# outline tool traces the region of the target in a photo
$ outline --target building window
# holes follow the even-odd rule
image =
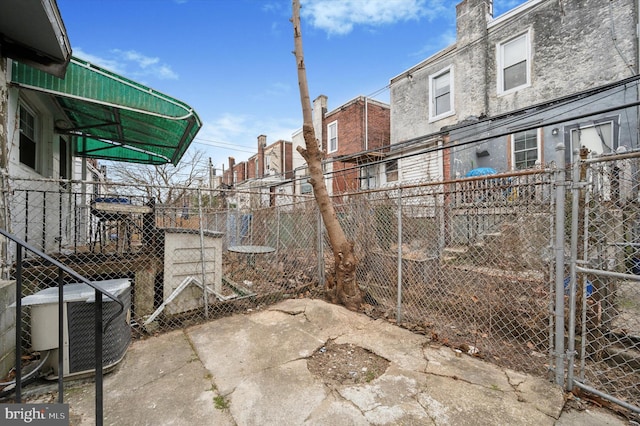
[[[35,170],[36,170],[37,158],[36,127],[36,117],[28,108],[23,105],[20,105],[19,112],[20,128],[19,155],[19,159],[21,163]]]
[[[361,177],[360,178],[360,189],[366,190],[367,189],[372,189],[376,188],[376,183],[377,165],[368,165],[360,168]]]
[[[585,146],[589,151],[590,155],[595,156],[614,152],[618,146],[616,135],[614,133],[614,121],[601,121],[590,125],[570,128],[571,142],[571,152]]]
[[[301,190],[301,194],[308,194],[312,193],[313,188],[309,181],[310,178],[308,177],[301,179],[301,184],[300,188]]]
[[[539,130],[535,129],[517,133],[512,136],[512,150],[513,154],[512,159],[513,168],[517,170],[525,169],[533,167],[541,160],[539,134]]]
[[[435,120],[454,114],[453,101],[453,69],[450,67],[437,74],[431,75],[429,78],[429,85],[430,101],[429,116],[430,120]]]
[[[389,182],[397,181],[398,179],[398,164],[397,160],[392,160],[385,163],[385,167],[386,181]]]
[[[507,93],[529,85],[530,83],[530,40],[529,31],[498,45],[497,49],[498,53],[498,93]]]
[[[66,139],[62,137],[59,137],[59,153],[60,157],[59,164],[59,176],[62,181],[69,179],[70,175],[69,170],[69,166],[68,143]],[[61,186],[66,187],[66,183],[61,181]]]
[[[336,152],[338,149],[338,137],[337,128],[338,124],[336,120],[328,125],[327,129],[328,145],[328,153]]]

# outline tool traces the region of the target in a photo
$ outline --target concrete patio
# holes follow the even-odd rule
[[[566,410],[563,390],[543,379],[496,366],[470,356],[457,354],[451,348],[432,346],[425,336],[415,334],[382,320],[377,320],[319,300],[299,299],[285,301],[261,310],[219,319],[192,327],[134,341],[117,369],[104,377],[104,425],[450,425],[624,425],[630,423],[605,410]],[[358,345],[388,360],[390,364],[384,373],[373,380],[351,385],[331,385],[307,369],[307,359],[331,340]],[[71,425],[88,425],[94,422],[94,383],[66,384],[65,402],[70,403]]]

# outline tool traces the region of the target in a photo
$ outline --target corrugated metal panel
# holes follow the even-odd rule
[[[64,79],[58,78],[18,62],[13,63],[11,80],[13,84],[26,89],[35,90],[53,96],[67,116],[67,128],[57,128],[58,131],[76,136],[76,155],[85,157],[151,164],[178,163],[182,156],[201,127],[201,122],[195,111],[187,104],[78,58],[72,58]]]

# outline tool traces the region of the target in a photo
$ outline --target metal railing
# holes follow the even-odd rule
[[[22,403],[23,370],[22,365],[22,346],[21,342],[23,331],[22,301],[23,293],[23,262],[25,250],[31,253],[53,267],[57,269],[58,305],[58,349],[59,353],[58,360],[58,403],[64,403],[64,357],[60,355],[64,344],[64,280],[66,275],[94,289],[95,293],[94,321],[95,345],[94,349],[95,363],[95,417],[96,425],[103,425],[103,334],[111,322],[124,311],[124,304],[117,297],[88,280],[60,262],[29,244],[0,228],[0,234],[16,244],[15,259],[16,298],[15,302],[16,316],[15,337],[16,341],[15,350],[15,403]],[[120,310],[103,324],[102,296],[109,298],[120,306]]]

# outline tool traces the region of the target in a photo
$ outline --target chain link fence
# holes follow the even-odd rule
[[[201,188],[137,188],[112,183],[13,179],[5,182],[2,203],[6,230],[96,282],[127,278],[131,284],[128,320],[134,333],[160,332],[272,304],[291,297],[322,297],[323,278],[334,263],[314,197],[284,194],[258,188],[228,190]],[[556,367],[555,305],[557,282],[555,247],[556,183],[554,170],[533,170],[525,172],[481,176],[445,182],[426,182],[356,193],[343,193],[334,197],[336,212],[349,238],[354,241],[358,259],[357,278],[366,295],[365,313],[374,318],[383,318],[429,337],[432,345],[444,345],[513,369],[551,378]],[[627,275],[622,278],[578,272],[585,280],[583,298],[575,297],[576,383],[588,383],[637,405],[639,293],[637,282],[631,279],[640,273],[640,226],[636,190],[632,188],[638,168],[634,159],[614,164],[591,164],[581,217],[582,252],[566,252],[567,258],[580,259],[579,267]],[[56,270],[29,256],[23,261],[24,297],[57,285]],[[3,293],[15,275],[15,253],[7,241],[2,241]],[[3,375],[11,366],[11,325],[10,308],[3,309]],[[565,317],[571,318],[571,268],[562,266],[565,277]],[[567,189],[565,242],[569,248],[572,234],[571,190]],[[27,306],[22,344],[27,352],[33,347],[30,312]],[[4,307],[16,302],[2,293]],[[567,323],[565,339],[571,343],[571,329]]]
[[[551,174],[544,172],[504,175],[425,184],[352,196],[344,207],[354,219],[345,227],[357,229],[354,235],[359,259],[358,280],[367,291],[370,315],[391,318],[406,327],[429,336],[433,344],[449,345],[462,352],[522,371],[544,375],[548,373],[552,348],[550,341],[552,287],[550,275],[553,271],[549,256],[553,225],[553,198],[551,194]]]
[[[572,254],[576,259],[575,293],[575,303],[570,305],[571,335],[575,348],[576,385],[612,396],[622,403],[640,407],[640,313],[640,211],[638,203],[638,176],[640,161],[637,156],[631,157],[618,155],[583,161],[582,166],[574,172],[574,182],[585,182],[586,186],[574,185],[573,197],[578,206],[578,216],[572,227],[572,235],[575,241]]]
[[[131,327],[124,339],[152,332],[164,331],[275,303],[284,298],[318,295],[320,278],[318,272],[318,216],[315,201],[253,209],[239,208],[238,198],[261,198],[264,194],[212,191],[200,188],[136,188],[115,183],[12,179],[6,182],[3,200],[6,220],[2,227],[29,245],[45,252],[91,281],[107,287],[127,279],[127,321]],[[3,238],[2,243],[2,332],[1,377],[15,365],[15,308],[16,246]],[[30,301],[29,296],[43,296],[59,284],[58,269],[26,251],[22,263],[22,301]],[[30,302],[24,304],[22,348],[34,358],[42,358],[47,350],[37,341],[42,321]],[[91,336],[79,336],[78,342],[93,341]],[[64,284],[76,284],[68,277],[63,277]],[[57,322],[57,313],[46,322]],[[94,330],[90,327],[84,332],[91,334]]]

